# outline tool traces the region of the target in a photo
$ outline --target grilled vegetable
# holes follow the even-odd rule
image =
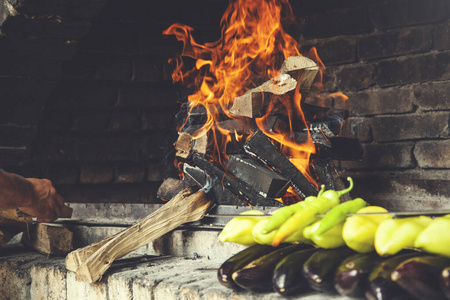
[[[425,255],[425,252],[407,251],[392,257],[388,258],[376,266],[370,274],[368,278],[368,286],[365,292],[366,298],[370,300],[406,300],[412,297],[404,291],[399,285],[392,281],[391,274],[393,271],[399,264],[408,259],[416,256]]]
[[[441,288],[444,294],[446,295],[447,299],[450,299],[450,267],[446,267],[441,273],[441,281],[440,279]]]
[[[254,260],[277,249],[271,246],[266,245],[262,245],[256,244],[245,249],[241,251],[225,261],[218,270],[218,278],[220,283],[225,286],[232,289],[238,287],[232,279],[232,274],[236,271],[242,268],[249,263]]]
[[[442,256],[421,256],[417,257],[411,258],[401,263],[391,274],[391,279],[402,287],[406,291],[412,295],[420,299],[431,299],[435,300],[442,299],[446,299],[445,295],[440,288],[440,279],[442,270],[447,266],[450,266],[450,259]]]
[[[433,220],[427,216],[418,216],[416,217],[412,217],[396,219],[388,219],[381,222],[375,234],[375,248],[378,254],[384,256],[389,255],[393,255],[406,248],[414,248],[414,242],[421,231],[423,231]]]
[[[450,258],[450,234],[447,233],[450,231],[450,218],[447,214],[447,216],[437,218],[432,221],[424,230],[420,232],[415,241],[414,244],[415,247],[422,249],[428,252],[445,256]]]
[[[311,255],[311,257],[303,264],[303,274],[307,280],[311,288],[318,291],[325,292],[329,292],[334,290],[334,278],[337,267],[344,259],[354,254],[354,251],[346,247],[340,247],[342,248],[330,249],[322,249]]]
[[[333,207],[330,211],[329,210],[321,221],[320,225],[313,234],[320,235],[326,232],[331,229],[335,226],[345,221],[347,214],[356,212],[360,209],[366,206],[368,204],[361,198],[356,198],[356,199],[341,203],[337,206]]]
[[[275,268],[273,275],[272,282],[273,289],[281,295],[286,296],[296,295],[311,290],[305,278],[302,273],[303,265],[306,260],[315,252],[319,249],[316,248],[298,251],[297,251],[288,255],[279,262]]]
[[[349,176],[348,178],[350,185],[348,188],[341,191],[328,190],[322,193],[320,197],[318,197],[309,203],[303,208],[287,219],[280,227],[274,237],[272,245],[277,246],[287,238],[296,232],[303,232],[303,229],[314,222],[318,219],[317,214],[323,214],[340,203],[340,197],[344,194],[352,190],[353,186],[353,181]]]
[[[341,295],[349,297],[356,298],[364,296],[364,292],[367,288],[368,282],[368,277],[373,268],[384,259],[375,252],[371,252],[369,253],[358,253],[347,258],[338,266],[335,277],[335,288]]]
[[[221,232],[218,237],[220,241],[225,242],[230,242],[248,246],[256,244],[253,238],[252,230],[255,225],[265,217],[260,217],[244,216],[249,214],[252,215],[264,215],[264,213],[260,211],[254,210],[249,210],[241,213],[242,217],[241,216],[235,217],[228,222],[225,226]]]
[[[232,278],[237,285],[245,289],[256,292],[265,292],[272,291],[272,280],[273,272],[276,266],[280,261],[282,259],[291,253],[297,251],[311,248],[312,246],[304,244],[299,244],[297,245],[291,245],[271,252],[251,262],[239,270],[235,271],[232,275]]]
[[[375,215],[373,216],[352,216],[348,217],[344,224],[342,236],[347,246],[358,252],[363,253],[371,252],[375,250],[374,243],[374,239],[376,231],[380,223],[384,220],[391,217],[387,215]],[[377,206],[368,206],[358,210],[357,214],[358,213],[368,213],[387,212],[387,210],[381,207]]]

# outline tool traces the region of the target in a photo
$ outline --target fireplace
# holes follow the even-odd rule
[[[130,205],[158,205],[164,203],[155,195],[164,179],[178,176],[173,144],[179,138],[175,125],[180,106],[190,92],[171,82],[173,66],[166,61],[180,51],[181,45],[172,37],[162,35],[162,31],[177,21],[193,27],[196,39],[202,43],[217,40],[220,35],[219,21],[226,7],[225,1],[165,1],[156,8],[154,4],[138,0],[126,3],[114,0],[89,3],[74,1],[56,5],[49,1],[37,6],[29,1],[13,1],[3,0],[0,7],[2,66],[0,73],[0,131],[3,137],[0,142],[0,168],[29,177],[45,177],[52,180],[67,202],[87,208],[92,213],[114,207],[109,213],[119,215],[113,210]],[[352,194],[393,210],[450,209],[449,102],[450,79],[449,4],[446,0],[325,1],[292,1],[291,6],[298,20],[285,29],[299,42],[303,55],[314,46],[326,68],[323,73],[323,87],[313,87],[306,100],[308,104],[349,111],[339,136],[359,139],[364,149],[363,160],[335,161],[336,168],[342,178],[350,176],[356,181]],[[343,102],[326,95],[343,92],[349,99]]]

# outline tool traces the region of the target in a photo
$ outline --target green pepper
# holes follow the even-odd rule
[[[443,217],[439,217],[433,220],[424,230],[420,232],[415,241],[414,246],[430,253],[436,254],[448,257],[450,257],[450,233],[449,235],[450,227],[450,214]]]
[[[334,207],[326,213],[325,217],[321,220],[320,224],[317,228],[317,232],[314,234],[321,235],[331,229],[338,224],[344,222],[348,214],[357,212],[360,209],[366,206],[368,204],[361,198],[356,198],[356,199],[345,202],[338,205]]]
[[[317,234],[318,229],[323,221],[324,219],[311,225],[306,227],[303,232],[304,238],[310,239],[318,246],[322,248],[328,249],[332,249],[341,247],[345,245],[345,243],[342,237],[342,231],[344,222],[339,223],[334,225],[333,227],[322,234]]]
[[[285,206],[274,211],[272,215],[269,220],[262,229],[262,233],[266,234],[274,230],[279,228],[287,219],[293,215],[298,211],[304,208],[310,202],[318,197],[313,196],[309,196],[302,201],[288,206]],[[323,185],[320,191],[319,190],[318,196],[324,192],[325,187]]]
[[[340,197],[344,194],[349,192],[353,187],[353,180],[349,177],[350,186],[346,189],[341,191],[328,190],[309,203],[303,208],[290,217],[281,225],[273,239],[272,246],[277,246],[296,231],[303,231],[304,228],[318,219],[317,215],[326,213],[331,208],[338,205],[340,201]]]
[[[272,241],[276,231],[274,230],[270,232],[266,233],[263,229],[269,221],[271,219],[265,219],[260,221],[253,227],[252,232],[253,238],[256,243],[261,244],[268,245],[272,244]]]
[[[347,246],[352,249],[358,252],[363,253],[371,252],[375,249],[374,244],[374,239],[377,228],[382,221],[392,217],[389,215],[375,215],[371,216],[363,215],[355,215],[347,218],[343,226],[342,236]],[[357,213],[379,213],[388,212],[385,208],[378,206],[367,206],[357,211]]]
[[[221,232],[218,237],[220,241],[225,242],[230,242],[239,244],[249,246],[256,244],[252,232],[254,226],[265,217],[258,217],[244,216],[247,215],[264,215],[264,213],[260,211],[254,210],[249,210],[241,213],[242,217],[235,217],[228,222],[225,226]]]
[[[378,254],[382,256],[393,255],[406,248],[414,248],[414,242],[421,231],[425,229],[433,220],[427,216],[419,216],[417,217],[412,217],[396,219],[388,219],[381,222],[376,232],[374,246]]]

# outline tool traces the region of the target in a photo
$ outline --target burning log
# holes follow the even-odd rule
[[[296,79],[299,85],[299,91],[304,93],[308,92],[312,84],[317,73],[319,68],[315,62],[308,58],[303,56],[291,56],[286,58],[281,67],[280,72],[282,74],[289,74],[292,78]]]
[[[331,159],[319,159],[314,161],[312,165],[315,173],[318,177],[321,183],[325,185],[326,189],[338,190],[342,190],[346,188],[340,176],[339,175],[333,162]],[[341,196],[341,202],[347,201],[352,199],[349,193],[348,193]]]
[[[257,191],[247,184],[241,181],[235,179],[217,167],[211,162],[202,157],[198,154],[194,153],[192,157],[192,163],[197,166],[201,169],[212,178],[223,184],[224,188],[228,188],[231,192],[247,203],[253,206],[255,205],[262,206],[268,205],[269,206],[279,206],[282,204],[280,202],[262,195]]]
[[[304,199],[308,196],[317,195],[317,190],[314,185],[305,178],[305,177],[289,160],[271,141],[263,132],[257,131],[248,139],[244,145],[244,149],[247,154],[258,159],[276,171],[281,175],[290,181],[300,197]]]
[[[89,282],[94,282],[100,279],[103,274],[109,269],[114,260],[122,257],[159,237],[185,223],[197,221],[203,218],[210,206],[211,202],[207,197],[203,190],[196,192],[188,188],[181,192],[159,209],[134,225],[122,231],[99,242],[69,253],[66,259],[66,268],[70,270],[76,270],[76,279],[80,281]]]
[[[194,151],[202,154],[206,154],[207,146],[208,142],[206,133],[197,139],[194,139],[190,134],[186,132],[180,133],[178,138],[174,145],[176,152],[176,156],[180,157],[185,159],[189,157]]]
[[[253,159],[238,155],[231,155],[227,167],[227,171],[231,173],[235,177],[249,185],[263,196],[273,198],[279,198],[283,196],[290,185],[289,181],[274,171]]]
[[[61,226],[54,225],[48,224],[37,224],[30,227],[28,231],[22,235],[21,243],[25,246],[45,255],[65,255],[72,250],[72,245],[73,233],[69,230]]]

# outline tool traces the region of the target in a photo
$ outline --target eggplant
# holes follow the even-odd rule
[[[347,297],[355,298],[359,298],[363,296],[368,284],[368,277],[370,273],[377,264],[381,263],[385,259],[374,252],[368,253],[359,253],[351,256],[342,261],[342,262],[338,267],[335,276],[335,288],[338,292],[340,294]]]
[[[410,294],[420,299],[431,299],[435,300],[442,299],[447,299],[440,287],[440,281],[441,273],[445,267],[450,266],[450,258],[439,256],[420,256],[408,259],[395,268],[391,275],[391,279],[402,287],[406,291]]]
[[[411,296],[404,291],[399,285],[392,281],[391,274],[396,267],[404,261],[410,258],[417,256],[425,255],[425,252],[412,251],[404,251],[394,256],[388,258],[376,266],[369,275],[368,280],[368,285],[365,294],[366,299],[373,300],[406,300],[411,299]]]
[[[297,295],[301,293],[306,292],[311,290],[306,279],[302,274],[304,262],[315,252],[319,249],[315,248],[314,249],[310,249],[298,251],[290,254],[281,260],[276,266],[273,273],[272,282],[272,286],[275,291],[280,294],[284,296],[290,296]]]
[[[349,248],[345,247],[340,248],[332,249],[322,249],[311,255],[311,257],[303,264],[303,274],[311,288],[317,291],[324,292],[330,292],[334,291],[334,275],[339,264],[346,258],[356,253]]]
[[[441,289],[447,298],[448,299],[450,299],[450,267],[447,267],[446,269],[445,267],[441,273],[440,283],[441,285]]]
[[[234,282],[232,278],[232,274],[236,271],[242,268],[249,263],[254,260],[269,253],[285,246],[285,243],[281,247],[275,248],[269,245],[264,245],[256,244],[245,249],[239,252],[228,259],[219,267],[217,275],[220,283],[226,287],[232,289],[240,289]]]
[[[312,248],[312,245],[300,244],[295,245],[291,245],[271,252],[251,262],[242,268],[234,272],[232,276],[233,281],[241,288],[255,292],[268,292],[272,291],[272,282],[273,272],[277,264],[286,256],[296,251]]]

